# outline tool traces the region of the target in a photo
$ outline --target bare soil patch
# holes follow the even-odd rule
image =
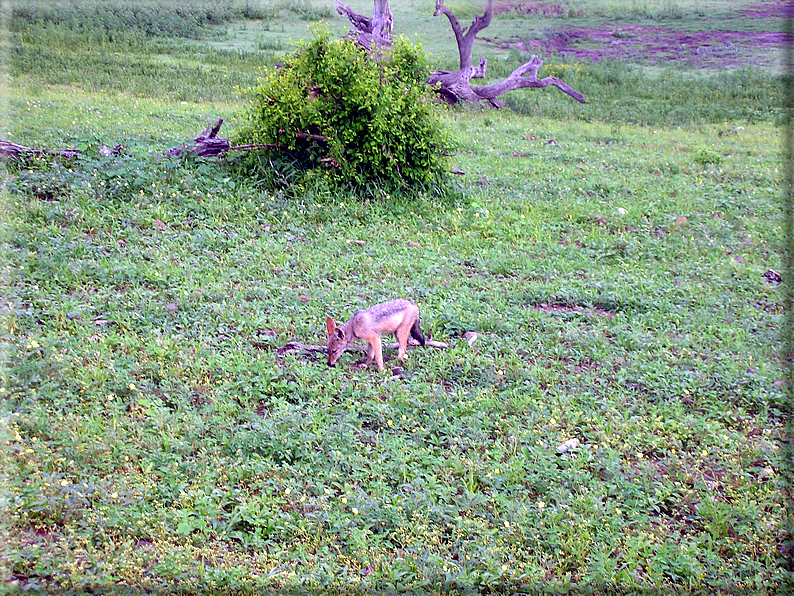
[[[782,2],[746,7],[736,11],[736,18],[755,18],[768,19],[771,31],[754,32],[725,30],[707,31],[676,31],[658,27],[631,25],[616,26],[609,29],[589,28],[560,29],[542,39],[522,41],[509,41],[481,38],[504,49],[516,48],[522,51],[563,55],[586,61],[600,61],[605,59],[635,61],[650,64],[680,62],[694,68],[714,68],[752,66],[756,63],[756,50],[772,51],[794,45],[794,37],[782,31],[783,23],[778,19],[794,13],[794,7]],[[516,11],[528,14],[542,14],[548,16],[558,16],[568,9],[558,3],[526,2],[506,3],[497,5],[497,10],[503,12]]]
[[[794,17],[794,5],[786,3],[782,3],[778,5],[763,4],[744,8],[740,13],[743,16],[755,18],[779,18]]]
[[[560,16],[564,14],[570,15],[571,8],[559,3],[533,2],[504,2],[494,5],[494,15],[511,12],[515,12],[523,14],[537,14],[545,16]],[[581,14],[577,10],[577,14]]]
[[[595,307],[590,307],[578,305],[568,305],[553,303],[549,304],[544,302],[533,306],[536,310],[540,310],[547,313],[562,313],[567,314],[574,313],[578,313],[594,315],[600,317],[604,317],[611,318],[615,316],[615,312]]]
[[[640,60],[653,64],[684,61],[695,67],[746,66],[753,49],[762,48],[777,49],[793,42],[789,34],[777,32],[744,32],[722,31],[701,32],[673,31],[648,27],[627,25],[608,31],[590,28],[571,30],[560,30],[547,39],[513,43],[512,46],[524,51],[557,53],[574,57],[581,60],[601,61],[605,59]]]

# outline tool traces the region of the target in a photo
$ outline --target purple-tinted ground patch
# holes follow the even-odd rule
[[[709,68],[749,66],[755,63],[755,51],[759,49],[773,51],[794,44],[794,37],[782,31],[783,22],[774,20],[785,16],[794,9],[786,3],[745,7],[737,12],[737,17],[747,17],[769,19],[777,31],[754,32],[724,30],[710,31],[674,31],[667,29],[634,25],[617,26],[610,29],[584,28],[557,31],[543,39],[513,42],[481,38],[504,48],[516,48],[523,51],[555,53],[582,60],[599,61],[606,59],[630,60],[653,64],[681,62],[693,67]],[[554,15],[559,8],[558,4],[528,3],[499,4],[501,11],[511,8],[522,12]]]
[[[593,29],[579,29],[571,31],[560,31],[548,39],[516,44],[519,49],[534,51],[542,50],[572,56],[578,59],[597,61],[607,58],[613,59],[643,60],[653,63],[685,61],[694,66],[740,66],[747,61],[747,50],[763,47],[772,49],[781,48],[787,43],[791,43],[791,37],[784,33],[766,32],[761,33],[721,31],[700,32],[673,31],[639,26],[624,26],[612,31]]]
[[[781,3],[778,5],[762,5],[747,7],[741,10],[740,13],[743,16],[755,18],[785,18],[789,16],[794,17],[794,5],[786,3]]]

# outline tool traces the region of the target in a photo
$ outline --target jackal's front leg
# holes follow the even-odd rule
[[[384,365],[382,351],[382,345],[381,338],[378,334],[371,337],[367,338],[368,344],[368,356],[366,366],[370,365],[374,356],[376,362],[380,371],[384,371]]]

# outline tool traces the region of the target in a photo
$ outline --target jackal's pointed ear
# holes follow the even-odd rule
[[[328,317],[326,319],[326,327],[328,336],[332,335],[336,329],[336,325],[332,318]]]

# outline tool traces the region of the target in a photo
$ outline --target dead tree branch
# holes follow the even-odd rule
[[[539,56],[533,55],[528,62],[517,69],[501,82],[485,86],[472,88],[473,93],[483,100],[494,102],[498,96],[508,91],[524,88],[543,88],[551,85],[556,87],[581,103],[586,103],[584,96],[564,82],[556,77],[549,76],[541,79],[537,78],[537,71],[543,63]]]

